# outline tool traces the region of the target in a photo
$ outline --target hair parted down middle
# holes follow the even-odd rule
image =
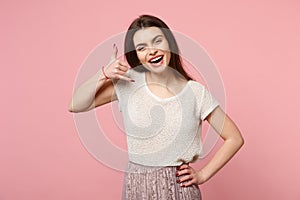
[[[173,34],[167,25],[160,19],[154,16],[148,15],[141,15],[141,16],[134,20],[129,27],[126,34],[125,39],[125,56],[128,63],[132,68],[139,66],[140,64],[134,45],[133,38],[135,33],[139,30],[143,28],[152,27],[158,27],[164,34],[168,42],[170,49],[171,56],[169,64],[169,66],[177,71],[188,80],[192,80],[192,78],[187,74],[183,68],[179,50],[177,43]]]

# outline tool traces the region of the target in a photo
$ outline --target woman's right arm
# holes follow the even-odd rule
[[[109,78],[108,80],[104,75],[102,69],[99,69],[95,75],[94,75],[78,87],[75,91],[70,101],[68,110],[71,112],[86,112],[96,107],[118,99],[115,93],[112,79],[122,79],[128,81],[133,81],[129,78],[124,76],[129,67],[124,61],[117,59],[117,53],[118,51],[116,46],[114,44],[113,50],[113,54],[109,65],[104,68],[104,72]]]

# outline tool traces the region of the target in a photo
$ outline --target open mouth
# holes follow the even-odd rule
[[[163,59],[164,56],[163,55],[160,55],[156,56],[150,59],[148,62],[152,64],[156,64],[160,63]]]

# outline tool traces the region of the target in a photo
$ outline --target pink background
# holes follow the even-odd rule
[[[161,18],[173,29],[191,37],[204,46],[218,67],[224,82],[226,93],[226,111],[238,125],[245,139],[245,145],[237,155],[214,177],[208,182],[200,186],[204,199],[215,200],[224,199],[237,200],[268,199],[277,200],[281,199],[300,200],[300,166],[299,145],[300,137],[298,129],[300,95],[299,91],[300,13],[300,3],[294,0],[282,1],[191,1],[187,0],[173,8],[174,4],[169,1],[108,1],[104,3],[100,1],[0,1],[0,28],[1,98],[0,180],[0,200],[45,199],[43,200],[121,199],[123,173],[109,168],[99,162],[86,151],[77,134],[72,114],[68,112],[68,105],[72,92],[76,75],[84,59],[95,46],[113,35],[126,30],[130,22],[141,13],[154,14]],[[124,138],[112,133],[111,138],[118,145],[125,146]],[[109,107],[97,108],[97,112],[105,112]],[[193,166],[199,168],[204,164],[200,162]]]

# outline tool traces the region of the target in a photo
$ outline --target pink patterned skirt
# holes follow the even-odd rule
[[[186,187],[182,187],[175,181],[181,177],[176,177],[176,166],[159,167],[153,166],[146,166],[131,162],[129,162],[125,173],[123,186],[122,199],[125,200],[201,200],[201,193],[198,185],[193,185]]]

